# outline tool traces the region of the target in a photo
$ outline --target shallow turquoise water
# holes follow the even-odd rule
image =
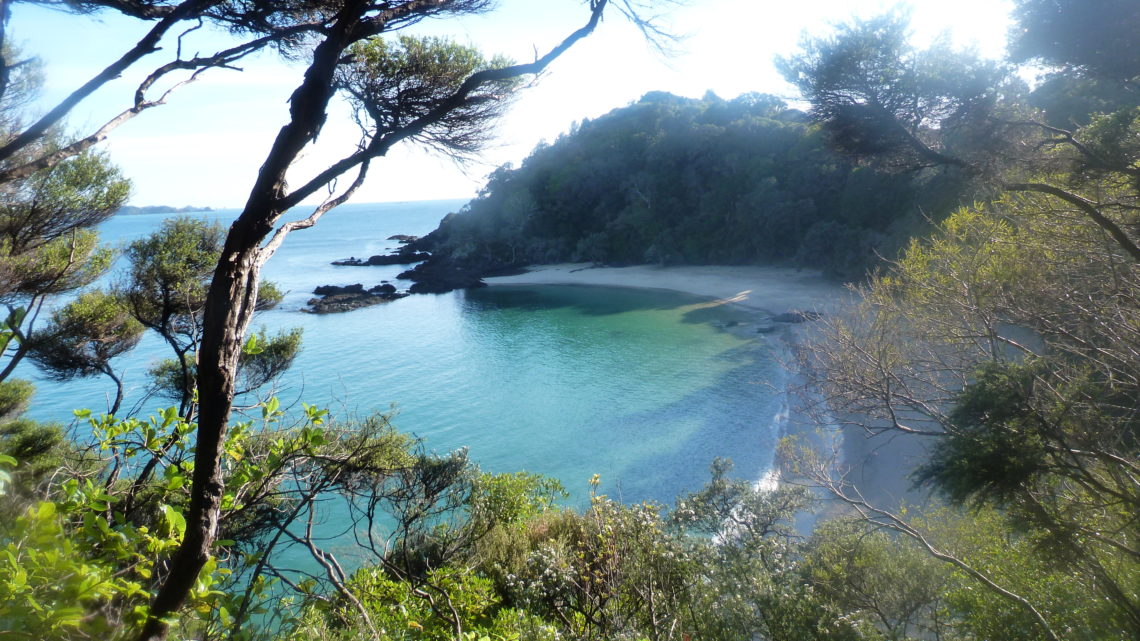
[[[429,449],[444,451],[467,446],[473,459],[490,471],[530,470],[560,478],[581,502],[592,474],[602,474],[602,491],[629,501],[649,499],[670,502],[677,493],[697,488],[706,479],[708,463],[716,456],[733,457],[739,475],[758,479],[770,465],[777,431],[773,418],[781,411],[783,375],[762,335],[743,339],[721,328],[737,311],[709,305],[700,298],[659,291],[584,287],[500,287],[413,297],[344,314],[316,316],[298,312],[316,285],[360,283],[370,286],[395,276],[403,267],[333,267],[332,258],[377,254],[395,243],[383,239],[394,233],[424,234],[460,203],[440,202],[348,206],[331,214],[316,227],[293,235],[268,265],[265,274],[289,292],[283,305],[254,321],[272,329],[302,325],[305,330],[304,350],[277,390],[284,406],[302,401],[329,407],[336,416],[362,415],[396,406],[395,426],[424,438]],[[37,418],[67,421],[74,407],[105,408],[106,384],[98,379],[61,384],[40,380],[31,414]],[[149,362],[167,355],[158,340],[148,340],[120,363],[137,402]],[[103,227],[105,239],[119,243],[148,233],[161,223],[162,216],[116,217]],[[153,398],[140,406],[149,412],[163,403]],[[210,214],[223,222],[234,212]],[[36,377],[28,367],[21,374]]]

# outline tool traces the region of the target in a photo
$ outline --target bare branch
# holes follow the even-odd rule
[[[262,266],[279,248],[289,233],[314,226],[324,214],[346,202],[362,185],[367,174],[371,159],[365,158],[361,164],[356,179],[342,194],[321,204],[305,219],[286,223],[279,227],[270,240],[259,252],[257,260],[258,265]]]
[[[480,71],[473,74],[452,94],[427,113],[404,126],[376,138],[364,149],[336,163],[281,199],[278,206],[283,210],[295,206],[337,177],[368,158],[383,156],[396,144],[420,133],[466,103],[470,95],[484,85],[539,73],[574,44],[591,33],[600,21],[608,0],[593,0],[590,19],[585,25],[571,34],[546,54],[533,62]]]
[[[1123,230],[1120,226],[1103,214],[1095,202],[1069,191],[1056,186],[1042,183],[1008,183],[1003,186],[1008,190],[1049,194],[1077,207],[1099,226],[1107,232],[1120,247],[1136,262],[1140,262],[1140,248]]]
[[[169,29],[177,22],[196,15],[219,0],[185,0],[185,2],[173,8],[132,48],[117,60],[72,93],[30,127],[0,148],[0,161],[5,160],[28,145],[42,138],[49,129],[57,124],[79,103],[105,84],[118,77],[124,71],[140,59],[158,50],[158,43]]]

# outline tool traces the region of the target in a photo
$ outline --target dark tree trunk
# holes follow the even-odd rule
[[[368,158],[383,155],[393,144],[411,137],[464,105],[472,91],[483,83],[537,73],[597,26],[608,0],[590,0],[590,20],[543,57],[528,64],[485,70],[473,74],[456,92],[409,125],[372,142],[363,155],[356,154],[327,170],[292,194],[287,194],[286,173],[301,151],[320,131],[333,90],[334,72],[343,53],[352,43],[385,30],[384,15],[364,19],[370,4],[360,0],[348,0],[334,20],[323,41],[315,49],[303,81],[290,98],[290,121],[280,130],[242,213],[231,226],[206,299],[198,366],[199,420],[190,503],[186,512],[186,534],[152,603],[150,616],[139,638],[144,641],[162,641],[169,629],[162,619],[178,612],[208,559],[217,530],[224,483],[221,467],[222,448],[234,395],[237,366],[245,334],[255,309],[264,242],[286,209],[353,166],[362,166],[358,182],[363,179]],[[434,13],[447,3],[442,0],[415,0],[391,10],[405,15]],[[267,257],[273,249],[268,245],[264,251]],[[336,198],[328,206],[340,203]]]
[[[285,174],[299,153],[319,133],[332,92],[333,75],[339,55],[358,37],[354,33],[366,3],[347,2],[326,39],[315,49],[313,61],[305,73],[304,80],[291,96],[290,122],[282,128],[262,168],[244,210],[231,226],[206,299],[198,367],[199,417],[191,498],[185,517],[187,524],[184,540],[172,559],[166,576],[152,603],[150,616],[139,638],[154,641],[164,639],[169,627],[160,620],[180,610],[208,558],[216,535],[224,484],[221,467],[222,447],[233,401],[237,366],[245,333],[255,309],[259,276],[259,248],[284,212],[278,204],[286,191]]]

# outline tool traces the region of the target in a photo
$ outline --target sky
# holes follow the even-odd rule
[[[959,47],[976,47],[984,57],[1003,57],[1011,0],[913,0],[901,3],[883,0],[688,0],[686,6],[670,10],[660,22],[683,39],[668,56],[650,48],[634,27],[612,11],[596,32],[561,57],[519,98],[497,127],[495,140],[479,159],[462,166],[406,144],[373,164],[366,183],[353,202],[383,202],[473,197],[494,168],[508,162],[518,165],[538,142],[552,142],[575,123],[626,105],[652,90],[697,98],[710,91],[727,100],[745,92],[771,93],[795,102],[796,93],[773,68],[775,56],[794,54],[803,35],[824,35],[838,22],[876,15],[900,4],[910,6],[915,43],[921,45],[944,33]],[[267,52],[238,63],[242,70],[214,70],[171,93],[165,105],[146,111],[115,131],[102,147],[133,184],[131,205],[241,207],[274,137],[287,118],[287,97],[300,81],[304,66]],[[108,13],[78,17],[27,4],[16,4],[8,30],[15,43],[44,62],[45,86],[37,107],[45,111],[131,47],[151,25]],[[581,0],[501,0],[493,13],[424,22],[414,28],[416,35],[437,35],[480,48],[487,56],[502,54],[522,62],[548,50],[584,22],[587,13]],[[77,107],[66,122],[68,132],[89,132],[129,105],[138,81],[147,71],[172,58],[178,45],[173,40]],[[360,137],[343,104],[336,101],[318,143],[290,173],[290,183],[299,184],[350,149]],[[227,41],[228,35],[201,29],[183,37],[183,51],[206,53]]]

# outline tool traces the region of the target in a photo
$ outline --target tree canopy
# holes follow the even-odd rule
[[[902,239],[924,224],[923,216],[936,216],[954,206],[961,184],[956,175],[934,171],[920,176],[886,175],[862,169],[828,149],[819,131],[800,113],[772,96],[751,94],[727,101],[710,94],[700,101],[653,92],[635,103],[579,125],[553,143],[537,147],[518,169],[505,167],[494,172],[479,196],[414,247],[433,251],[436,256],[480,271],[533,262],[588,261],[610,264],[790,264],[815,267],[850,277],[877,261],[876,254],[891,256]]]

